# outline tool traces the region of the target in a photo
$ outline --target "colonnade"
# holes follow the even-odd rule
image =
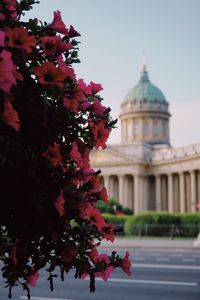
[[[200,210],[200,170],[193,170],[179,173],[158,174],[154,175],[150,174],[122,174],[114,175],[116,174],[104,175],[102,177],[102,184],[108,189],[109,198],[113,198],[124,206],[132,209],[136,213],[151,210],[159,211],[180,212],[182,213],[187,212],[194,212]]]

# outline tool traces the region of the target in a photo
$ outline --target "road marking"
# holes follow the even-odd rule
[[[180,254],[170,254],[171,257],[182,257],[184,255]]]
[[[160,264],[141,264],[133,263],[132,266],[134,268],[156,268],[171,269],[175,269],[192,270],[200,270],[200,266],[196,266],[182,265],[176,265]]]
[[[160,261],[170,261],[170,258],[158,258],[155,260]]]
[[[31,300],[76,300],[74,299],[70,299],[56,298],[42,297],[37,297],[31,296]],[[20,299],[27,299],[25,300],[29,299],[25,296],[20,296]]]
[[[158,257],[162,255],[159,253],[149,253],[149,256]]]
[[[135,257],[134,260],[141,261],[143,261],[147,259],[143,257],[142,257]]]
[[[192,255],[193,258],[200,258],[200,255]]]
[[[196,282],[186,282],[166,281],[148,280],[127,279],[117,278],[110,278],[109,277],[108,282],[113,282],[130,283],[134,283],[149,284],[153,284],[158,285],[158,284],[163,285],[167,285],[184,286],[189,286],[194,287],[198,286],[198,283]],[[96,278],[97,281],[102,281],[104,280],[100,278]],[[87,279],[89,279],[88,277]]]
[[[193,262],[197,261],[193,258],[184,258],[182,259],[181,260],[181,261],[186,262]]]

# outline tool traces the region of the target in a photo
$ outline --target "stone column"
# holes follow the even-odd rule
[[[107,175],[102,176],[104,177],[104,185],[107,190],[108,196],[108,200],[110,197],[110,189],[109,180],[109,176]]]
[[[162,209],[161,204],[161,179],[160,175],[156,175],[158,176],[155,176],[156,182],[156,211],[161,211],[161,207]]]
[[[185,204],[185,196],[184,181],[184,173],[180,173],[179,176],[180,192],[180,212],[183,213],[186,211]]]
[[[192,212],[196,212],[196,196],[195,181],[195,174],[193,170],[190,174],[191,186],[191,208]]]
[[[173,195],[173,178],[172,174],[168,174],[168,208],[169,212],[173,212],[174,210]]]
[[[118,179],[119,177],[119,203],[123,205],[123,206],[125,205],[124,192],[124,177],[123,175],[119,175]]]
[[[145,210],[147,210],[147,206],[146,197],[145,197],[146,195],[145,190],[146,192],[147,184],[147,180],[146,182],[145,177],[141,176],[139,178],[139,212],[141,212]]]
[[[140,179],[138,175],[135,175],[134,178],[134,213],[136,214],[140,212],[140,197],[139,193],[140,189],[139,183],[140,185]]]

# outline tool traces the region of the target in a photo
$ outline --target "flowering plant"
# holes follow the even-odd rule
[[[100,84],[93,83],[87,84],[81,79],[77,80],[72,64],[78,62],[78,42],[74,39],[80,35],[73,27],[67,28],[63,22],[59,11],[54,12],[53,22],[49,24],[40,22],[35,18],[25,22],[21,20],[22,15],[39,1],[31,0],[0,0],[0,175],[1,189],[0,212],[0,259],[3,263],[2,274],[9,289],[9,298],[12,298],[11,289],[18,284],[22,285],[30,297],[29,286],[34,286],[39,276],[39,269],[46,267],[49,274],[50,287],[53,291],[53,281],[55,268],[59,265],[62,281],[71,268],[75,268],[75,278],[90,277],[90,290],[95,291],[95,277],[99,276],[106,280],[115,267],[120,267],[130,276],[130,263],[127,252],[124,259],[114,252],[109,256],[105,254],[98,254],[97,247],[102,239],[114,241],[114,225],[107,225],[101,214],[95,205],[98,200],[108,201],[106,189],[100,187],[98,176],[101,171],[95,171],[90,167],[89,154],[92,149],[101,147],[105,149],[107,140],[115,122],[110,115],[110,108],[103,106],[99,91],[103,89]]]

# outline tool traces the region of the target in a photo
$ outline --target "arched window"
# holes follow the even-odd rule
[[[147,122],[144,122],[143,130],[144,134],[144,136],[147,136],[149,132],[148,133],[149,129],[148,124]]]
[[[139,135],[139,125],[138,121],[135,121],[134,126],[134,135],[137,136]]]
[[[156,121],[154,121],[153,124],[153,136],[157,136],[158,134],[158,125]]]

